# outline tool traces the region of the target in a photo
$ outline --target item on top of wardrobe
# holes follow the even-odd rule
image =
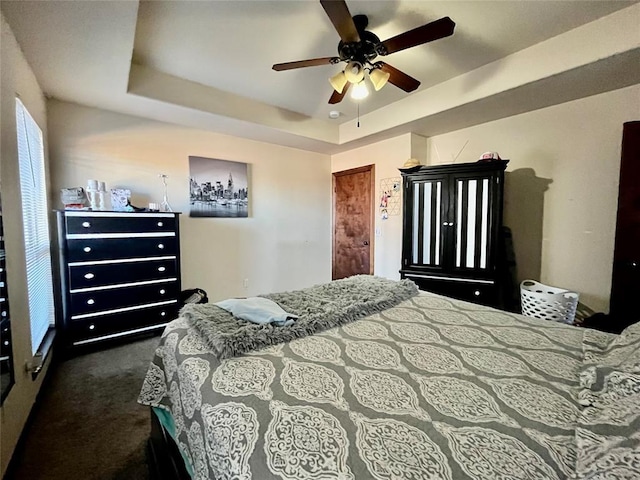
[[[524,280],[521,284],[522,315],[541,319],[573,324],[579,297],[578,293],[568,290],[546,285],[533,280]]]
[[[478,162],[492,161],[495,160],[501,160],[501,158],[498,153],[499,152],[486,152],[482,154],[478,160]]]
[[[410,158],[403,164],[403,168],[410,168],[421,165],[419,161],[415,158]]]
[[[402,172],[410,173],[411,172],[419,170],[422,166],[418,159],[413,158],[409,158],[403,165],[399,170]]]

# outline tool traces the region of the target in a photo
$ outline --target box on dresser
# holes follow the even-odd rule
[[[77,346],[159,330],[177,316],[180,276],[179,213],[140,213],[66,210],[57,212],[62,304],[61,335],[67,347]]]

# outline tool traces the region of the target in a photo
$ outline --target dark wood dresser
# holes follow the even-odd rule
[[[411,279],[422,289],[460,299],[502,308],[504,302],[502,284],[504,258],[502,244],[502,212],[504,173],[508,160],[496,160],[485,162],[415,167],[408,169],[401,169],[404,189],[403,210],[403,239],[401,277]]]
[[[177,316],[180,287],[179,213],[144,213],[71,211],[57,211],[63,313],[60,328],[66,346],[77,346],[160,329]]]
[[[0,205],[0,404],[4,399],[14,383],[13,356],[13,351],[11,335],[11,329],[8,296],[7,276],[6,269],[6,258],[2,210]]]

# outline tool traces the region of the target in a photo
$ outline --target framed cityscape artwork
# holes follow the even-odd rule
[[[200,157],[196,156],[189,156],[190,180],[190,217],[248,217],[248,202],[249,198],[247,173],[248,167],[246,163]]]

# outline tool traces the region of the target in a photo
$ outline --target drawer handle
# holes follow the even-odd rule
[[[159,266],[157,270],[160,272],[164,272],[166,269],[166,267],[162,266],[160,268]]]
[[[88,253],[91,252],[92,248],[91,250],[91,247],[87,246],[83,248],[84,252]]]
[[[165,311],[161,311],[160,314],[162,317],[166,316],[166,312]]]
[[[94,324],[90,324],[88,328],[91,330],[94,330],[95,329],[95,325]]]
[[[85,222],[82,223],[82,226],[85,228],[89,228],[91,226],[90,222],[85,221]]]
[[[84,275],[84,278],[87,279],[92,279],[96,276],[92,273],[88,273]]]
[[[474,293],[475,296],[480,296],[481,292],[479,290],[475,290]]]
[[[160,249],[164,249],[164,246],[161,242],[159,245],[158,243],[158,248]]]
[[[91,305],[95,304],[95,300],[93,299],[88,299],[86,303],[89,305]]]
[[[163,221],[162,223],[161,221],[157,223],[158,228],[159,227],[162,227],[163,225]]]
[[[11,343],[7,340],[6,339],[3,343],[4,346],[9,346],[10,344]]]
[[[162,289],[158,292],[162,295],[164,295],[166,292],[166,290],[164,289]]]

